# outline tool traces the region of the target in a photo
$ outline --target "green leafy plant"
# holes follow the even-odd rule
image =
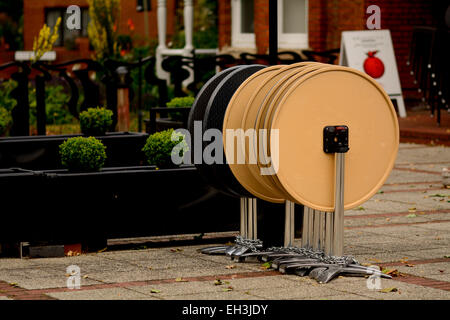
[[[64,87],[61,85],[47,85],[45,88],[46,119],[46,124],[49,125],[53,124],[57,125],[68,124],[74,123],[76,119],[70,112],[68,108],[67,104],[70,98],[68,94],[64,91]],[[36,92],[35,88],[30,88],[29,92],[30,110],[30,120],[32,124],[36,124],[36,118],[37,114],[36,107]]]
[[[4,135],[8,130],[11,124],[12,120],[11,116],[7,109],[4,108],[0,106],[0,136]]]
[[[90,21],[88,27],[88,34],[92,47],[94,48],[95,54],[94,58],[102,63],[105,59],[112,58],[116,58],[120,57],[120,48],[117,40],[121,9],[120,4],[120,0],[88,0]]]
[[[0,106],[4,108],[9,111],[10,111],[14,108],[17,103],[17,101],[11,97],[11,91],[16,88],[17,84],[17,82],[11,79],[9,79],[9,80],[1,82],[0,85]]]
[[[99,171],[104,165],[106,158],[106,148],[101,141],[93,137],[73,137],[75,138],[70,138],[64,142],[59,146],[62,165],[73,172],[84,172]]]
[[[193,97],[187,96],[189,97],[176,97],[174,98],[166,104],[168,108],[190,107],[193,105],[195,98]],[[169,114],[169,117],[173,119],[173,120],[177,120],[179,121],[183,120],[183,114],[180,112],[173,112]]]
[[[155,165],[160,168],[165,168],[174,166],[171,156],[177,153],[181,157],[188,151],[188,147],[186,143],[184,135],[180,133],[174,131],[174,129],[170,129],[155,133],[149,136],[143,149],[142,150],[147,158],[149,165]],[[172,139],[172,135],[174,135],[174,139]]]
[[[81,112],[79,116],[80,122],[80,127],[83,134],[88,135],[104,135],[108,130],[111,127],[113,120],[112,121],[113,112],[105,108],[96,107],[98,108],[89,108],[85,111]]]

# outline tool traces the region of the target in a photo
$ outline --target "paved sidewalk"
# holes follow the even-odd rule
[[[63,258],[31,259],[0,259],[0,300],[15,299],[143,299],[154,300],[177,299],[187,300],[192,299],[332,299],[450,299],[450,189],[443,188],[441,175],[442,167],[450,167],[450,148],[408,144],[402,144],[394,169],[387,182],[375,196],[360,207],[346,212],[345,227],[345,253],[353,255],[360,263],[374,264],[387,269],[394,275],[392,280],[381,279],[382,290],[368,290],[366,279],[357,277],[340,277],[327,284],[318,284],[313,278],[284,275],[276,271],[263,269],[261,263],[235,263],[223,256],[210,256],[198,254],[197,249],[204,247],[191,245],[135,250],[108,251]],[[68,289],[66,268],[71,265],[79,266],[81,273],[81,289]]]

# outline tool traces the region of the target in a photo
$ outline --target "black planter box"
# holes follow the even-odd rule
[[[17,167],[34,170],[57,169],[62,167],[59,154],[59,145],[69,138],[73,137],[82,136],[80,133],[76,135],[33,136],[10,137],[0,138],[0,168],[6,168]],[[114,132],[101,136],[97,136],[106,146],[107,159],[105,165],[106,167],[123,166],[136,166],[144,164],[144,156],[141,150],[144,147],[148,134],[144,133],[122,132]]]
[[[144,120],[146,128],[146,132],[150,134],[170,129],[174,129],[175,130],[181,128],[186,128],[186,124],[182,121],[174,120],[170,118],[158,118],[157,120],[156,118],[154,125],[154,129],[152,129],[151,122],[148,118]]]
[[[171,169],[156,169],[150,166],[106,168],[99,172],[87,173],[70,173],[66,170],[25,171],[11,170],[0,170],[0,185],[2,204],[0,216],[0,240],[31,241],[73,241],[103,238],[116,238],[159,235],[229,231],[239,231],[239,199],[226,196],[208,186],[201,178],[194,166]]]

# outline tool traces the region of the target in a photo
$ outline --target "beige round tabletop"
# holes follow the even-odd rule
[[[241,127],[241,122],[251,96],[262,82],[284,66],[280,65],[264,68],[252,75],[241,84],[229,102],[224,118],[223,129],[223,142],[225,154],[228,164],[233,174],[239,182],[244,188],[255,196],[264,200],[272,202],[282,202],[285,200],[279,197],[277,199],[277,193],[268,193],[260,182],[251,174],[247,168],[249,161],[249,155],[246,153],[239,153],[246,149],[240,144],[245,144],[244,136],[245,130],[240,131]],[[228,138],[227,140],[227,134],[234,134]],[[238,135],[242,132],[242,136]],[[231,144],[228,147],[227,143]]]
[[[259,151],[260,159],[258,163],[258,171],[268,173],[262,177],[264,181],[268,184],[274,185],[278,190],[284,194],[285,199],[295,201],[288,192],[285,191],[282,185],[277,178],[274,170],[268,170],[266,163],[270,163],[272,169],[273,169],[272,158],[270,152],[270,141],[273,137],[270,133],[270,127],[264,126],[266,118],[270,115],[272,115],[272,111],[275,98],[279,96],[278,93],[302,76],[320,68],[330,66],[322,63],[309,63],[309,64],[302,67],[302,68],[289,73],[280,79],[269,91],[260,105],[254,123],[254,127],[257,132],[267,132],[266,138],[261,140],[258,146],[263,152]]]
[[[236,112],[233,118],[241,123],[235,128],[240,128],[244,133],[254,129],[254,119],[261,103],[269,90],[285,75],[311,63],[309,62],[303,62],[286,66],[276,66],[277,70],[272,69],[265,73],[262,83],[258,81],[259,77],[250,77],[245,86],[242,84],[233,97],[227,109],[227,113],[236,108],[234,105],[238,103],[243,97],[247,104],[246,108],[239,108],[244,111],[243,117],[241,112]],[[257,163],[259,157],[257,153],[249,147],[251,142],[250,140],[236,144],[238,149],[244,155],[245,161],[245,165],[239,164],[229,164],[232,171],[235,176],[248,191],[260,198],[270,202],[280,203],[286,200],[284,193],[279,190],[276,185],[268,184],[260,173]],[[253,136],[255,143],[258,138],[258,131],[252,131],[257,135]],[[229,128],[233,126],[224,122],[224,133],[225,127]],[[226,139],[224,139],[224,146],[226,151]],[[251,93],[251,97],[248,99],[247,93]]]
[[[349,129],[349,150],[345,155],[344,194],[344,209],[348,210],[361,204],[375,194],[384,183],[393,167],[399,144],[399,130],[396,112],[388,96],[377,82],[361,72],[349,68],[333,66],[314,71],[300,78],[283,92],[279,92],[283,99],[278,103],[272,117],[271,130],[279,129],[279,143],[270,145],[270,154],[279,153],[278,171],[276,175],[283,188],[299,203],[320,211],[334,211],[335,155],[323,153],[323,130],[325,126],[336,125],[346,125]]]

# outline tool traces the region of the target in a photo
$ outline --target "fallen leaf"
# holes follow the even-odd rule
[[[355,209],[361,211],[365,210],[365,208],[361,206],[360,205],[358,208]]]
[[[227,292],[234,290],[235,289],[231,286],[226,287],[228,288],[223,288],[222,291]]]
[[[96,252],[101,253],[107,250],[107,247],[106,247],[102,249]]]
[[[399,275],[399,273],[397,269],[383,269],[382,272],[383,273],[387,275],[389,275],[393,277],[395,277]]]
[[[81,278],[86,279],[90,276],[86,275],[85,275]]]
[[[450,255],[445,255],[444,258],[450,258]]]
[[[397,292],[398,290],[398,289],[394,287],[389,287],[391,288],[386,288],[379,291],[385,293],[393,292]]]
[[[409,218],[413,218],[418,216],[415,214],[410,214],[405,217]]]
[[[381,190],[377,192],[379,193],[377,194],[383,194],[385,192]]]
[[[182,252],[183,250],[179,248],[173,248],[169,250],[172,252]]]
[[[151,289],[151,293],[159,293],[162,291],[155,289]]]
[[[410,264],[406,264],[407,267],[414,267],[416,265]]]
[[[446,196],[447,195],[439,194],[435,194],[431,195],[428,196],[432,197],[440,197],[445,198]]]
[[[388,223],[391,219],[390,218],[386,218],[386,220]]]
[[[233,269],[237,267],[234,265],[228,265],[224,268],[229,269]]]
[[[214,282],[214,285],[218,286],[216,285],[222,285],[223,283],[220,279],[216,279]]]
[[[152,267],[150,266],[146,268],[150,269],[148,270],[152,270]]]
[[[264,270],[266,270],[270,268],[271,268],[272,262],[267,262],[263,264],[260,268]]]
[[[8,284],[11,286],[17,287],[18,285],[18,283],[14,282]]]
[[[175,281],[178,282],[187,282],[189,281],[180,277],[178,278],[176,278]]]
[[[416,207],[412,207],[407,210],[410,212],[416,212]]]

